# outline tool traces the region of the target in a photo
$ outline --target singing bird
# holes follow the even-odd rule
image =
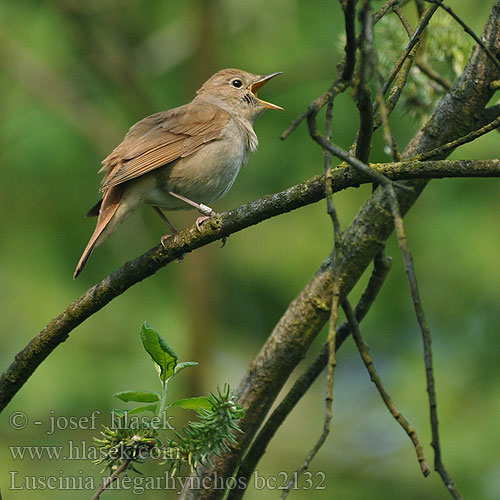
[[[250,152],[257,150],[258,140],[253,128],[254,121],[268,108],[282,110],[280,106],[262,100],[256,95],[259,88],[281,72],[265,76],[253,74],[237,69],[225,69],[216,73],[203,84],[192,101],[185,105],[148,116],[131,127],[123,140],[104,160],[100,172],[104,172],[101,188],[102,199],[88,211],[87,217],[98,216],[97,225],[80,259],[73,275],[74,279],[82,272],[93,250],[108,238],[133,211],[144,205],[152,206],[167,223],[173,232],[178,232],[162,211],[196,208],[204,215],[196,220],[198,230],[203,221],[216,213],[207,205],[224,196],[232,186],[242,166],[248,163]]]

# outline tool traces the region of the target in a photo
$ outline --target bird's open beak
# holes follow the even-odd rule
[[[274,104],[265,101],[258,98],[257,93],[258,89],[271,79],[278,75],[279,75],[283,72],[277,72],[266,76],[255,82],[250,85],[249,89],[252,93],[263,106],[270,109],[283,110],[284,108]]]

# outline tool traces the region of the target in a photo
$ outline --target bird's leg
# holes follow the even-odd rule
[[[169,191],[169,194],[181,200],[194,207],[204,215],[197,218],[195,223],[198,230],[201,231],[201,225],[204,221],[209,219],[214,216],[218,215],[212,208],[207,206],[203,204],[199,204],[175,192]],[[222,237],[222,247],[224,247],[228,237]]]
[[[165,215],[159,207],[155,206],[152,207],[165,222],[169,227],[174,234],[179,232],[177,228],[175,226]]]
[[[158,206],[153,206],[153,208],[169,227],[173,234],[177,234],[179,232],[177,228],[175,226],[165,215]],[[164,247],[165,247],[165,242],[168,238],[172,236],[172,234],[166,233],[168,234],[164,234],[161,238],[161,242]]]
[[[171,191],[169,191],[169,194],[194,207],[204,215],[197,218],[196,223],[196,227],[201,231],[200,225],[206,220],[218,214],[211,208],[203,204],[199,204],[181,195]]]

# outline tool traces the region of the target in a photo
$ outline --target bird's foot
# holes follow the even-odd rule
[[[213,217],[218,215],[220,214],[218,214],[212,210],[211,211],[209,214],[198,217],[195,224],[198,230],[201,231],[201,224],[207,220],[208,220]]]
[[[201,224],[205,221],[215,216],[216,216],[220,215],[211,209],[211,213],[208,215],[201,216],[197,218],[196,223],[197,230],[201,232]],[[227,236],[225,236],[221,239],[222,245],[221,243],[221,247],[222,249],[225,245],[227,240]]]
[[[170,233],[166,233],[168,234],[165,234],[161,237],[160,241],[164,249],[165,248],[166,250],[166,246],[165,244],[167,240],[171,238],[177,234],[177,233],[172,234]],[[182,254],[177,260],[178,262],[182,262],[186,254]]]
[[[166,249],[166,245],[165,244],[168,239],[174,236],[173,234],[168,233],[163,235],[162,234],[160,241],[163,247]]]

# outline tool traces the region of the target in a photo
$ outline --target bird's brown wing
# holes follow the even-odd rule
[[[191,154],[198,150],[203,144],[218,139],[230,119],[230,114],[215,105],[191,103],[184,106],[152,115],[140,121],[131,128],[120,145],[104,160],[102,169],[106,174],[102,182],[102,191],[145,174],[159,167]]]

